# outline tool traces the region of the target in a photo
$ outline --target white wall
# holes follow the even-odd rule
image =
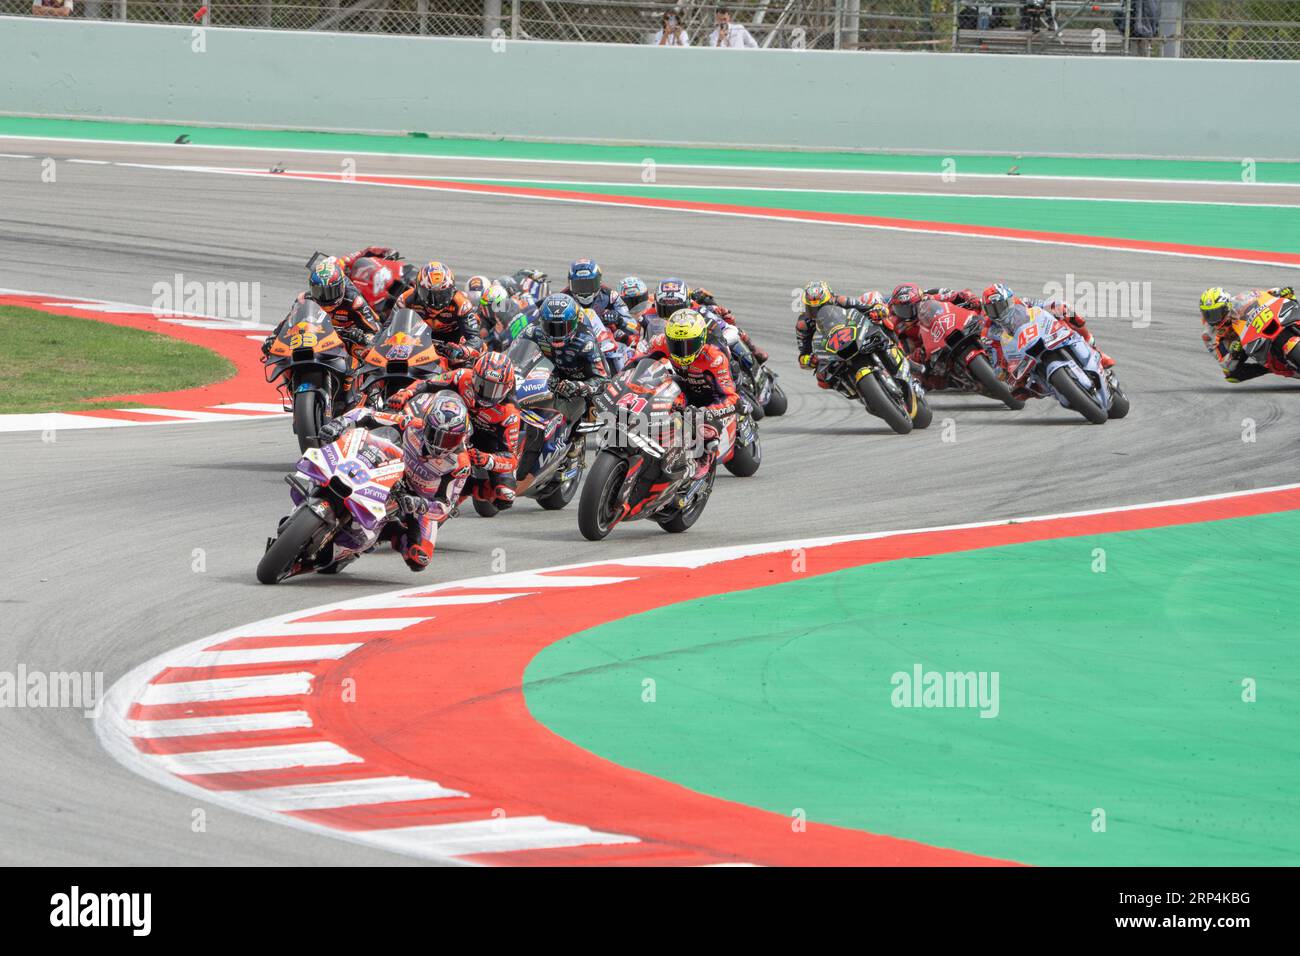
[[[201,53],[192,27],[0,17],[0,113],[281,128],[380,131],[519,138],[907,151],[1278,159],[1300,159],[1296,98],[1300,85],[1300,63],[1077,57],[683,49],[612,45],[483,40],[207,29]]]

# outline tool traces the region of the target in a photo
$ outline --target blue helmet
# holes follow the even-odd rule
[[[572,296],[562,293],[548,295],[539,309],[539,323],[554,347],[559,348],[572,336],[579,326],[579,316],[578,305]]]
[[[577,302],[585,306],[590,306],[600,291],[602,282],[602,273],[598,264],[592,259],[584,258],[573,261],[569,269],[568,279],[570,293]]]

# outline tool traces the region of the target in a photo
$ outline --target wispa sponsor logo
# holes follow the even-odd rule
[[[260,324],[260,310],[261,288],[260,282],[226,282],[186,280],[183,274],[177,273],[169,281],[158,281],[152,287],[152,314],[156,317],[184,315],[209,317],[218,319],[245,321],[255,324]]]
[[[996,718],[1000,711],[999,691],[1001,674],[996,671],[948,671],[926,670],[917,662],[911,672],[897,671],[891,677],[891,704],[897,708],[935,708],[978,709],[980,718]]]
[[[148,936],[151,931],[151,893],[84,893],[74,884],[68,893],[56,893],[51,898],[50,924],[55,927],[70,928],[84,927],[89,928],[131,928],[133,936]]]
[[[80,709],[87,717],[97,717],[104,694],[104,676],[102,672],[76,672],[28,670],[25,664],[20,663],[16,671],[0,671],[0,708],[26,709]]]

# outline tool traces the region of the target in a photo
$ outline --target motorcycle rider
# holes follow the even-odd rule
[[[726,461],[732,452],[736,434],[736,413],[741,400],[731,375],[728,355],[725,350],[709,341],[709,320],[697,310],[687,308],[676,311],[668,320],[662,333],[652,338],[643,357],[653,359],[666,358],[671,362],[676,380],[688,405],[704,410],[705,422],[701,432],[708,454],[700,459],[695,477],[703,477],[715,461]]]
[[[451,269],[435,259],[420,269],[414,287],[404,292],[393,307],[413,309],[429,326],[438,349],[452,367],[462,366],[473,360],[484,346],[476,309],[464,293],[456,289],[455,276]]]
[[[703,288],[695,288],[690,291],[690,300],[699,311],[709,313],[718,317],[729,326],[735,329],[741,340],[753,355],[756,363],[761,364],[765,363],[769,357],[768,353],[754,343],[746,331],[739,326],[731,310],[719,304],[711,292]]]
[[[390,521],[381,532],[380,539],[387,539],[412,571],[418,572],[427,567],[432,556],[439,527],[455,513],[455,506],[471,473],[471,462],[467,444],[474,431],[469,410],[460,395],[452,390],[417,396],[400,413],[392,414],[360,407],[328,422],[319,430],[322,445],[336,440],[352,427],[378,428],[387,426],[398,429],[405,471],[397,499],[399,519]]]
[[[545,272],[537,269],[524,268],[516,271],[512,277],[519,290],[519,294],[524,295],[534,306],[538,306],[550,293],[548,276]]]
[[[516,483],[515,472],[519,460],[521,415],[514,399],[515,373],[510,360],[501,352],[484,352],[475,362],[473,368],[459,368],[406,387],[390,396],[387,405],[392,410],[401,410],[416,396],[450,389],[459,394],[469,411],[473,430],[468,451],[470,463],[484,473],[482,477],[471,477],[464,490],[474,498],[493,502],[499,510],[506,510],[514,504]]]
[[[1036,299],[1022,298],[1016,295],[1004,283],[995,283],[985,288],[977,311],[983,311],[987,318],[991,296],[996,308],[1010,308],[1002,303],[1019,304],[1041,308],[1067,324],[1084,339],[1087,344],[1097,349],[1103,368],[1110,368],[1115,364],[1113,359],[1097,347],[1094,336],[1086,326],[1086,321],[1083,316],[1062,300],[1056,298]]]
[[[350,370],[343,383],[345,404],[353,404],[359,397],[355,392],[355,371],[361,358],[373,343],[373,336],[380,326],[380,319],[361,293],[348,278],[342,259],[331,256],[321,258],[309,272],[307,290],[296,297],[295,304],[310,300],[316,303],[329,317],[341,339],[345,341],[350,360]],[[288,313],[261,344],[262,356],[267,356],[289,317]]]
[[[560,292],[572,296],[578,304],[593,311],[609,330],[620,345],[634,346],[638,333],[637,324],[620,294],[603,283],[603,275],[600,267],[593,259],[583,258],[572,261],[568,274],[568,285]]]
[[[531,319],[536,310],[522,295],[511,295],[499,281],[493,281],[479,300],[477,312],[484,338],[492,349],[500,351],[507,347],[512,339],[511,327],[516,324],[518,317],[522,315],[524,323]]]
[[[865,315],[871,320],[886,327],[892,334],[894,330],[892,319],[883,296],[877,291],[866,292],[855,299],[848,296],[834,293],[829,284],[821,280],[813,280],[805,286],[801,294],[801,310],[796,320],[796,343],[800,367],[814,369],[819,388],[830,389],[835,370],[830,366],[822,368],[818,357],[812,350],[817,329],[817,314],[822,307],[832,304],[846,310],[854,309]]]
[[[1226,381],[1235,385],[1271,373],[1295,377],[1289,370],[1275,370],[1243,354],[1241,342],[1234,327],[1234,321],[1242,317],[1261,295],[1296,300],[1296,295],[1291,287],[1247,291],[1233,296],[1220,287],[1211,287],[1203,293],[1200,300],[1200,313],[1205,329],[1202,334],[1203,343],[1219,364]]]
[[[647,306],[651,306],[649,289],[645,282],[636,276],[627,276],[619,282],[619,293],[633,318],[638,319]]]
[[[568,294],[558,293],[547,296],[541,303],[536,321],[529,324],[520,335],[518,339],[532,341],[553,366],[550,376],[550,391],[559,398],[589,398],[608,382],[611,372],[594,326],[600,326],[599,322],[584,322],[577,302]],[[532,485],[535,475],[528,475],[520,479],[517,493],[522,494]]]

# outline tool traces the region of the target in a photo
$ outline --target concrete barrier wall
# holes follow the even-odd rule
[[[297,129],[401,132],[555,140],[791,147],[909,152],[1300,159],[1300,125],[1295,122],[1300,63],[943,54],[741,51],[216,29],[25,18],[0,18],[0,113]]]

